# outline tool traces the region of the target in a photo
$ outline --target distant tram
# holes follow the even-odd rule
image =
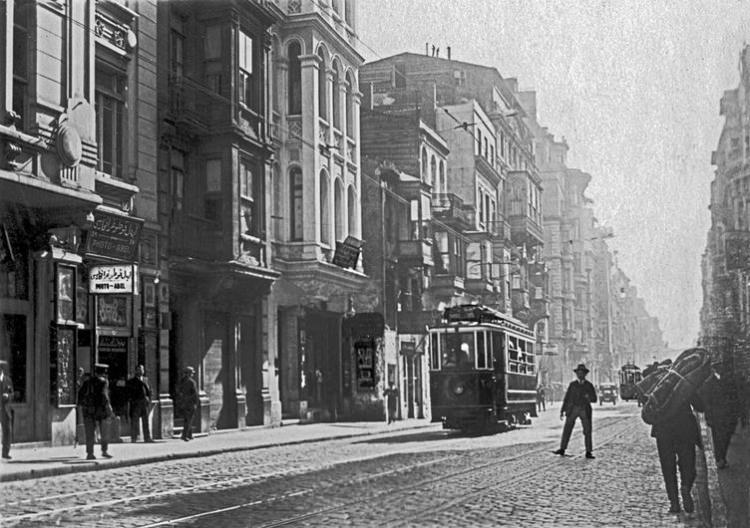
[[[642,380],[642,376],[641,369],[634,364],[628,363],[621,367],[620,374],[620,396],[622,400],[638,400],[639,395],[635,385]]]
[[[529,423],[529,417],[536,417],[536,399],[537,367],[535,355],[535,336],[524,323],[486,306],[461,305],[445,309],[441,323],[429,329],[430,339],[430,389],[433,421],[442,421],[444,428],[467,430],[486,430],[504,422],[508,424]]]

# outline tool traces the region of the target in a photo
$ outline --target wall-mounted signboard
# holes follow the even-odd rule
[[[137,290],[137,280],[138,274],[136,265],[128,264],[109,265],[93,266],[89,271],[89,292],[97,294],[112,294],[135,293]]]
[[[114,258],[126,261],[135,261],[140,235],[143,223],[142,219],[100,211],[94,211],[94,224],[88,232],[86,240],[86,254]]]

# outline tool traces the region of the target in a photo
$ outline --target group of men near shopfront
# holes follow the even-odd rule
[[[87,459],[95,460],[94,447],[97,426],[99,430],[101,454],[104,458],[112,458],[108,451],[111,432],[107,420],[115,417],[110,400],[108,378],[108,364],[95,364],[93,375],[82,373],[79,378],[78,403],[84,428]],[[134,376],[128,380],[126,385],[128,397],[131,439],[133,443],[138,441],[140,428],[143,432],[143,442],[154,443],[150,430],[149,417],[152,398],[151,387],[143,365],[137,365]],[[184,370],[183,375],[176,388],[175,410],[177,416],[183,418],[182,439],[186,441],[192,439],[192,424],[195,411],[200,403],[198,389],[193,377],[194,369],[188,366]]]
[[[703,449],[702,437],[694,411],[703,412],[711,429],[713,447],[717,468],[723,469],[729,466],[726,458],[732,435],[742,417],[743,426],[747,425],[738,398],[738,389],[729,372],[723,378],[715,371],[710,377],[695,393],[692,399],[684,402],[672,416],[653,425],[650,434],[655,439],[667,496],[670,504],[668,512],[679,513],[683,507],[685,512],[692,513],[695,507],[691,492],[696,476],[696,447]],[[576,420],[581,419],[585,444],[585,458],[594,460],[592,434],[592,404],[597,401],[596,391],[592,383],[585,379],[589,371],[584,364],[579,364],[574,371],[577,377],[568,387],[560,411],[560,419],[565,419],[560,446],[553,454],[564,455]],[[679,488],[677,474],[678,467],[680,477]]]

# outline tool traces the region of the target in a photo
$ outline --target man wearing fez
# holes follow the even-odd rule
[[[579,364],[574,371],[578,379],[570,383],[563,401],[560,414],[561,419],[566,415],[566,420],[564,425],[560,448],[553,453],[564,456],[576,419],[580,418],[585,439],[586,458],[591,459],[595,458],[592,452],[592,409],[591,404],[597,401],[596,391],[592,383],[585,379],[589,371],[584,364]]]
[[[144,442],[149,443],[153,442],[150,432],[149,421],[149,411],[151,400],[151,391],[148,379],[144,376],[145,370],[144,365],[138,365],[136,368],[135,376],[128,381],[128,394],[130,410],[129,414],[130,418],[131,439],[134,444],[137,440],[139,431],[139,419],[142,425]]]
[[[84,381],[78,393],[78,402],[82,409],[84,422],[86,443],[87,459],[92,460],[96,459],[94,452],[95,432],[97,424],[100,429],[102,457],[107,458],[112,458],[108,451],[108,443],[102,427],[102,420],[115,415],[110,404],[107,375],[108,365],[104,364],[96,364],[94,368],[94,374]]]
[[[11,459],[9,453],[11,444],[13,419],[13,411],[10,406],[13,399],[13,388],[8,371],[8,362],[0,359],[0,431],[2,435],[2,458],[7,459]]]

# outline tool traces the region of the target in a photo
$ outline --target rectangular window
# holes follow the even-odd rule
[[[485,344],[485,331],[478,331],[476,335],[477,337],[477,352],[476,356],[477,360],[477,368],[483,369],[484,368],[488,368],[487,356],[487,352]]]
[[[294,168],[291,172],[291,201],[290,205],[291,219],[291,240],[303,240],[303,186],[302,173],[300,169]]]
[[[239,90],[240,88],[239,98],[241,103],[250,108],[256,107],[253,73],[254,58],[253,57],[253,38],[241,30],[239,40]]]
[[[215,222],[220,222],[222,203],[221,197],[222,191],[222,169],[221,160],[217,159],[206,160],[205,173],[204,213],[204,217]]]
[[[257,178],[253,175],[257,167],[249,160],[245,159],[240,162],[240,174],[241,216],[241,229],[243,234],[256,235],[260,233],[260,223],[261,217],[257,201],[259,191],[256,187],[257,183]]]
[[[429,367],[434,370],[440,369],[440,365],[439,358],[440,358],[438,344],[439,341],[437,333],[432,333],[431,337],[430,356],[430,363]]]
[[[32,11],[27,3],[15,0],[14,13],[13,44],[13,91],[12,110],[22,118],[17,124],[20,130],[24,129],[23,124],[26,111],[27,90],[28,80],[28,66],[27,62],[28,58],[29,38],[28,30],[29,26],[29,13]]]
[[[97,124],[98,159],[98,169],[111,176],[119,178],[123,177],[124,129],[125,77],[120,73],[101,68],[96,68],[96,93],[95,108]]]
[[[179,32],[173,29],[170,34],[170,71],[173,77],[180,78],[184,76],[184,45],[185,37]]]
[[[220,93],[222,88],[222,82],[221,71],[222,67],[221,60],[221,27],[216,25],[206,26],[206,35],[204,43],[204,71],[205,81],[208,88],[215,92]]]
[[[172,206],[175,211],[182,211],[184,203],[184,174],[181,168],[173,167],[171,175],[172,193]]]

